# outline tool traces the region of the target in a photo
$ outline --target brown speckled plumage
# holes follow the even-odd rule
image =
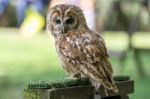
[[[106,88],[114,91],[115,92],[119,91],[118,90],[118,89],[114,82],[112,78],[112,75],[113,71],[110,63],[108,59],[108,56],[104,41],[102,37],[98,34],[97,33],[90,30],[87,26],[85,18],[81,9],[75,6],[71,5],[61,4],[62,5],[57,5],[49,10],[47,18],[47,28],[55,38],[55,43],[56,49],[62,65],[64,69],[68,72],[71,77],[77,77],[76,75],[80,76],[84,76],[89,78],[97,83],[101,84]]]

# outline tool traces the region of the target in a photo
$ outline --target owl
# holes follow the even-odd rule
[[[110,63],[108,59],[108,56],[105,44],[103,39],[100,35],[93,31],[88,28],[85,17],[81,9],[78,7],[74,5],[62,4],[53,7],[48,11],[47,18],[47,28],[50,33],[54,36],[55,41],[55,45],[58,56],[63,67],[68,73],[70,77],[77,78],[84,77],[88,77],[91,81],[92,82],[96,83],[95,86],[100,85],[104,86],[105,89],[111,90],[114,92],[118,92],[118,89],[113,80],[112,75],[113,71]]]

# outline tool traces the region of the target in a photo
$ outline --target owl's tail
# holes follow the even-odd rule
[[[105,87],[110,90],[111,90],[116,93],[117,93],[119,89],[118,88],[114,81],[113,76],[112,78],[112,73],[103,68],[104,72],[105,72],[103,82],[104,87]]]
[[[110,88],[108,89],[111,90],[116,93],[118,92],[118,87],[115,85],[114,85]],[[108,90],[107,92],[108,88],[104,87],[105,93],[107,97],[108,95]]]
[[[112,84],[111,89],[113,92],[117,93],[118,92],[118,88],[116,84]]]
[[[98,90],[100,86],[100,84],[104,86],[106,94],[107,96],[107,90],[111,90],[115,93],[119,92],[118,91],[118,87],[115,83],[111,75],[112,74],[107,73],[106,72],[105,77],[104,79],[99,79],[99,76],[98,75],[94,77],[98,77],[94,80],[95,79],[91,80],[92,85],[94,86],[96,90]]]
[[[110,75],[106,73],[107,78],[108,79],[103,82],[105,82],[104,87],[108,88],[107,89],[111,90],[116,93],[117,93],[119,89],[118,88],[118,87],[115,83],[113,77],[112,79],[112,75],[111,77]]]
[[[104,84],[97,82],[96,82],[93,80],[91,80],[92,85],[94,86],[97,91],[100,89],[101,85],[103,85],[105,89],[106,94],[107,96],[107,90],[111,90],[116,93],[118,92],[118,88],[116,84],[114,83],[109,83],[109,85]],[[113,80],[113,82],[114,82],[114,81]]]

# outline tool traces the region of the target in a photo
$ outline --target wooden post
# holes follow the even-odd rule
[[[75,86],[73,85],[68,84],[67,87],[57,86],[56,85],[60,83],[53,83],[54,87],[53,88],[49,85],[45,83],[44,85],[40,85],[39,83],[30,84],[27,89],[24,90],[24,99],[129,99],[128,94],[133,93],[134,91],[134,82],[131,80],[127,80],[125,81],[116,81],[117,86],[118,84],[119,92],[117,93],[113,93],[112,91],[108,91],[108,96],[106,96],[105,91],[103,87],[100,88],[99,95],[95,96],[94,92],[94,88],[89,84],[88,85],[87,81],[84,82],[80,81],[74,82]],[[41,88],[38,86],[42,86]]]

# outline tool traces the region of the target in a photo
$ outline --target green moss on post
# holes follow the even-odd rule
[[[27,88],[30,89],[45,89],[58,88],[62,88],[75,86],[80,85],[90,85],[91,84],[88,78],[84,78],[80,79],[75,79],[77,80],[70,79],[66,79],[55,81],[42,81],[30,82],[28,85],[27,83]]]
[[[47,99],[46,92],[48,92],[48,90],[59,88],[65,88],[74,86],[85,85],[89,85],[91,84],[89,80],[87,78],[83,78],[81,79],[74,80],[72,79],[66,79],[55,81],[42,81],[30,82],[26,85],[26,89],[24,89],[24,99]]]
[[[91,85],[91,84],[88,78],[83,78],[79,79],[75,79],[77,80],[69,79],[64,79],[56,81],[41,81],[31,82],[27,84],[27,89],[45,89],[58,88],[62,88],[75,86],[82,85]],[[114,80],[117,81],[126,81],[130,79],[129,76],[114,76]]]

